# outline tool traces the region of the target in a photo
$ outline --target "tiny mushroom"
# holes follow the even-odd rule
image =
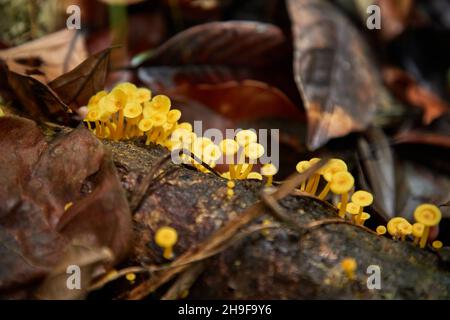
[[[399,238],[402,235],[399,233],[398,226],[399,224],[405,222],[407,223],[407,221],[405,218],[399,217],[395,217],[391,219],[390,219],[387,225],[387,228],[388,232],[395,240]]]
[[[443,243],[441,241],[437,240],[432,242],[432,247],[437,250],[441,249],[443,247]]]
[[[309,161],[301,161],[297,163],[296,167],[296,171],[299,173],[301,173],[308,169],[310,166],[310,165]],[[306,181],[305,181],[301,184],[300,189],[301,191],[305,191],[306,185]]]
[[[273,181],[273,176],[276,174],[278,170],[273,164],[269,163],[262,166],[261,171],[260,171],[262,176],[267,177],[266,187],[267,186],[271,186]]]
[[[356,224],[357,222],[357,218],[359,214],[360,210],[360,206],[352,202],[351,202],[347,204],[346,212],[350,213],[352,222]]]
[[[365,212],[362,212],[361,216],[358,223],[356,224],[363,225],[364,225],[367,220],[371,217],[369,213]]]
[[[441,212],[437,206],[430,204],[422,204],[417,207],[414,212],[414,216],[416,221],[423,224],[425,227],[421,238],[419,244],[420,248],[424,248],[426,245],[428,240],[430,228],[431,227],[438,225],[440,221],[442,216]]]
[[[165,226],[160,228],[156,231],[155,238],[155,243],[160,247],[164,249],[163,253],[163,257],[166,259],[172,259],[173,257],[173,247],[176,243],[178,239],[178,235],[176,230],[174,228],[167,226]]]
[[[382,235],[386,234],[387,229],[386,228],[385,226],[381,225],[376,228],[376,232],[378,235]]]
[[[368,192],[363,190],[359,190],[354,193],[351,198],[352,202],[360,206],[360,210],[357,219],[357,221],[358,225],[361,221],[361,218],[364,207],[370,206],[373,202],[373,196],[372,194]]]
[[[418,245],[421,238],[423,234],[425,227],[422,223],[419,223],[417,222],[412,225],[412,233],[414,237],[414,244],[417,245]]]
[[[405,220],[406,221],[401,221],[401,222],[397,224],[397,231],[402,241],[404,241],[406,236],[412,234],[412,226],[409,222]]]
[[[348,172],[338,172],[334,174],[330,183],[330,190],[336,194],[341,195],[341,206],[339,209],[339,216],[344,219],[346,207],[348,202],[348,195],[349,191],[353,188],[354,184],[354,179],[352,175]]]
[[[330,159],[323,169],[322,170],[322,175],[323,177],[327,182],[325,186],[318,196],[319,199],[325,199],[328,194],[330,190],[330,183],[332,178],[335,173],[339,172],[343,172],[347,171],[347,166],[343,160],[339,159]]]
[[[357,264],[355,259],[353,258],[346,258],[341,261],[341,267],[346,275],[350,280],[353,280],[355,277],[355,272],[357,268]]]

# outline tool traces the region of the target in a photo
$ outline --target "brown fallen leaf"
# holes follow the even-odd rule
[[[429,90],[421,86],[417,82],[413,77],[406,72],[396,67],[385,67],[383,70],[383,77],[386,84],[396,96],[400,100],[407,104],[423,109],[423,123],[427,125],[429,124],[434,120],[450,110],[450,104],[439,97]]]
[[[73,30],[65,29],[19,46],[0,51],[0,58],[8,65],[9,69],[20,74],[32,76],[43,83],[47,83],[74,68],[87,58],[87,52],[85,46],[85,40],[82,34]]]
[[[99,91],[103,90],[104,85],[108,68],[109,60],[111,49],[108,48],[90,57],[81,64],[71,71],[55,79],[48,84],[59,96],[72,110],[76,110],[80,107],[86,105],[90,97],[91,97]]]
[[[295,50],[294,55],[294,63],[295,79],[299,90],[302,94],[309,121],[308,146],[313,150],[325,144],[331,138],[340,137],[354,131],[362,131],[371,123],[377,109],[381,107],[380,96],[382,89],[377,72],[369,56],[366,46],[357,31],[345,17],[331,4],[322,0],[289,0],[287,4],[292,23]]]
[[[180,95],[194,100],[207,106],[216,112],[231,120],[246,120],[275,117],[301,120],[303,119],[301,111],[297,108],[283,92],[262,82],[250,80],[245,80],[241,82],[232,81],[215,85],[202,84],[198,85],[190,85],[186,84],[168,92],[169,95]]]
[[[211,22],[192,27],[177,34],[158,48],[140,55],[134,59],[133,66],[138,67],[145,63],[147,65],[174,65],[197,64],[212,64],[258,66],[271,63],[283,53],[282,49],[285,42],[285,37],[279,28],[270,24],[246,21],[229,21],[227,22]]]
[[[0,267],[0,292],[9,292],[34,286],[47,275],[61,262],[68,244],[75,238],[92,247],[108,247],[114,255],[114,263],[122,259],[127,252],[131,236],[131,219],[128,204],[110,156],[99,141],[85,127],[80,127],[70,132],[53,133],[54,137],[44,135],[34,122],[23,118],[6,116],[0,118],[0,148],[3,152],[0,161],[0,254],[3,258]]]

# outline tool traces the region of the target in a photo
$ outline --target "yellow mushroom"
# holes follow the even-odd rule
[[[260,144],[255,142],[251,142],[244,147],[244,159],[242,159],[242,156],[235,169],[237,177],[240,179],[245,179],[247,176],[251,171],[256,160],[260,158],[264,153],[264,147]],[[245,170],[243,172],[242,169],[243,165],[244,165],[243,161],[245,161],[245,157],[249,158],[249,163]]]
[[[272,185],[273,177],[277,172],[278,170],[274,165],[270,163],[271,164],[266,164],[261,168],[261,172],[260,170],[262,176],[267,177],[267,179],[266,186],[270,186]]]
[[[354,179],[352,175],[348,172],[338,172],[333,175],[330,184],[330,190],[336,194],[341,195],[341,206],[339,209],[339,216],[343,219],[345,216],[345,212],[348,201],[348,195],[349,191],[353,188],[354,184]]]
[[[172,259],[173,257],[173,247],[176,243],[178,239],[178,235],[176,230],[174,228],[167,226],[165,226],[160,228],[156,231],[155,238],[155,243],[160,247],[164,249],[163,253],[163,257],[166,259]]]
[[[351,198],[352,202],[360,206],[360,210],[357,219],[357,221],[358,225],[361,221],[361,216],[364,208],[371,205],[373,202],[373,196],[372,194],[368,192],[363,190],[359,190],[354,193]]]
[[[401,222],[397,224],[397,232],[401,238],[402,241],[404,241],[406,236],[412,234],[412,225],[407,221],[401,221]]]
[[[307,170],[310,166],[310,165],[309,161],[299,161],[296,166],[296,170],[298,173],[302,173]],[[301,184],[300,189],[301,191],[305,191],[306,187],[306,181],[305,181]]]
[[[355,259],[353,258],[346,258],[341,261],[341,267],[348,278],[351,280],[355,279],[355,272],[357,268],[357,264]]]
[[[330,159],[327,164],[326,164],[322,170],[322,175],[323,177],[327,182],[325,186],[321,192],[318,196],[319,199],[325,199],[328,194],[330,190],[330,183],[333,175],[338,172],[343,172],[347,171],[347,166],[343,160],[339,159]]]
[[[356,224],[363,225],[364,225],[367,220],[371,218],[370,214],[366,212],[362,212],[362,214],[360,216],[359,222]]]
[[[417,222],[412,225],[412,233],[414,237],[414,244],[417,245],[418,245],[421,237],[422,237],[425,227],[422,223],[419,223]]]
[[[422,223],[425,227],[421,239],[419,243],[420,248],[424,248],[428,240],[429,233],[430,227],[438,225],[440,221],[442,216],[441,212],[437,206],[430,204],[422,204],[417,207],[414,212],[414,217],[417,222]]]
[[[231,139],[223,139],[223,140],[219,142],[219,147],[221,151],[225,158],[225,163],[229,165],[229,168],[230,176],[232,179],[236,178],[235,168],[234,161],[234,155],[238,152],[239,148],[239,144],[235,141]]]
[[[127,273],[126,275],[126,279],[130,282],[134,282],[136,278],[136,277],[135,273]]]
[[[320,181],[320,172],[314,172],[306,184],[306,186],[305,191],[312,194],[314,196]],[[321,160],[319,159],[321,158],[313,158],[309,160],[309,165],[312,166]]]
[[[397,227],[398,227],[399,224],[404,222],[408,223],[409,222],[405,219],[401,217],[395,217],[391,219],[390,219],[387,225],[387,229],[389,234],[393,237],[394,240],[396,240],[401,236]]]
[[[254,180],[263,180],[263,178],[261,174],[257,172],[250,172],[247,177],[247,179]]]
[[[432,247],[437,250],[441,249],[443,247],[443,243],[441,241],[437,240],[432,242]]]
[[[386,234],[387,229],[386,228],[385,226],[381,225],[376,228],[376,232],[378,235],[382,235]]]
[[[352,202],[351,202],[347,204],[346,212],[350,213],[352,222],[356,224],[357,222],[357,218],[359,214],[360,210],[360,206]]]
[[[241,146],[244,147],[251,143],[255,143],[257,140],[257,136],[255,132],[251,130],[242,130],[238,132],[235,137],[235,141]]]

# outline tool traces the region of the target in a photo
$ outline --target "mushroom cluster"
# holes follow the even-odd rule
[[[132,83],[125,82],[117,85],[109,92],[105,91],[101,91],[89,99],[87,107],[87,113],[84,119],[88,127],[98,138],[114,140],[124,140],[142,136],[146,136],[146,144],[154,143],[166,146],[167,142],[174,131],[179,128],[186,128],[190,126],[189,124],[177,124],[182,114],[178,109],[171,109],[171,101],[166,95],[159,95],[152,97],[150,90],[143,88],[138,88]]]
[[[363,225],[365,221],[369,219],[370,215],[362,210],[373,203],[373,197],[371,193],[361,190],[355,192],[349,197],[354,187],[355,182],[352,175],[348,170],[346,163],[343,160],[334,158],[329,160],[323,167],[313,174],[309,180],[305,182],[300,186],[300,190],[318,197],[319,199],[324,200],[329,196],[330,191],[334,194],[340,196],[340,201],[337,206],[339,211],[338,216],[344,219],[348,217],[352,221],[356,224]],[[296,169],[300,174],[321,160],[319,158],[313,158],[308,161],[301,161],[297,163]],[[323,185],[322,189],[319,193],[318,190],[321,184]]]
[[[395,217],[389,220],[387,226],[387,230],[394,240],[400,240],[405,241],[408,236],[412,236],[415,245],[417,245],[421,248],[425,247],[429,240],[430,228],[435,227],[439,224],[442,216],[441,212],[437,206],[430,204],[421,204],[414,210],[414,217],[417,223],[411,224],[403,217]],[[439,241],[435,241],[432,246],[436,249],[439,249],[443,244]]]

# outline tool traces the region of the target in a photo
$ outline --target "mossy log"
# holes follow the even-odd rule
[[[311,226],[302,233],[281,221],[275,228],[253,233],[241,241],[234,244],[219,254],[204,261],[205,270],[191,287],[188,298],[207,299],[450,299],[450,274],[440,255],[447,252],[445,247],[439,253],[417,248],[410,242],[395,241],[349,224],[335,223],[319,223],[336,217],[336,209],[327,203],[307,196],[291,195],[278,202],[283,210],[299,226]],[[160,162],[169,151],[155,146],[146,146],[139,142],[105,142],[106,146],[110,149],[133,213],[134,227],[134,249],[126,265],[157,265],[168,263],[162,257],[162,251],[153,241],[155,231],[161,226],[170,225],[178,231],[179,240],[174,248],[175,258],[205,241],[225,223],[238,216],[252,205],[261,200],[262,181],[236,181],[235,195],[231,200],[226,197],[226,180],[212,174],[205,174],[188,167],[174,164],[169,161]],[[355,258],[358,266],[353,280],[349,279],[340,267],[340,262],[347,257]],[[367,278],[373,273],[367,272],[368,266],[380,266],[380,289],[368,289]],[[274,219],[268,206],[263,206],[263,213],[250,224],[260,224],[263,219]],[[149,278],[139,277],[133,287],[142,286]],[[122,294],[135,288],[121,288]]]

